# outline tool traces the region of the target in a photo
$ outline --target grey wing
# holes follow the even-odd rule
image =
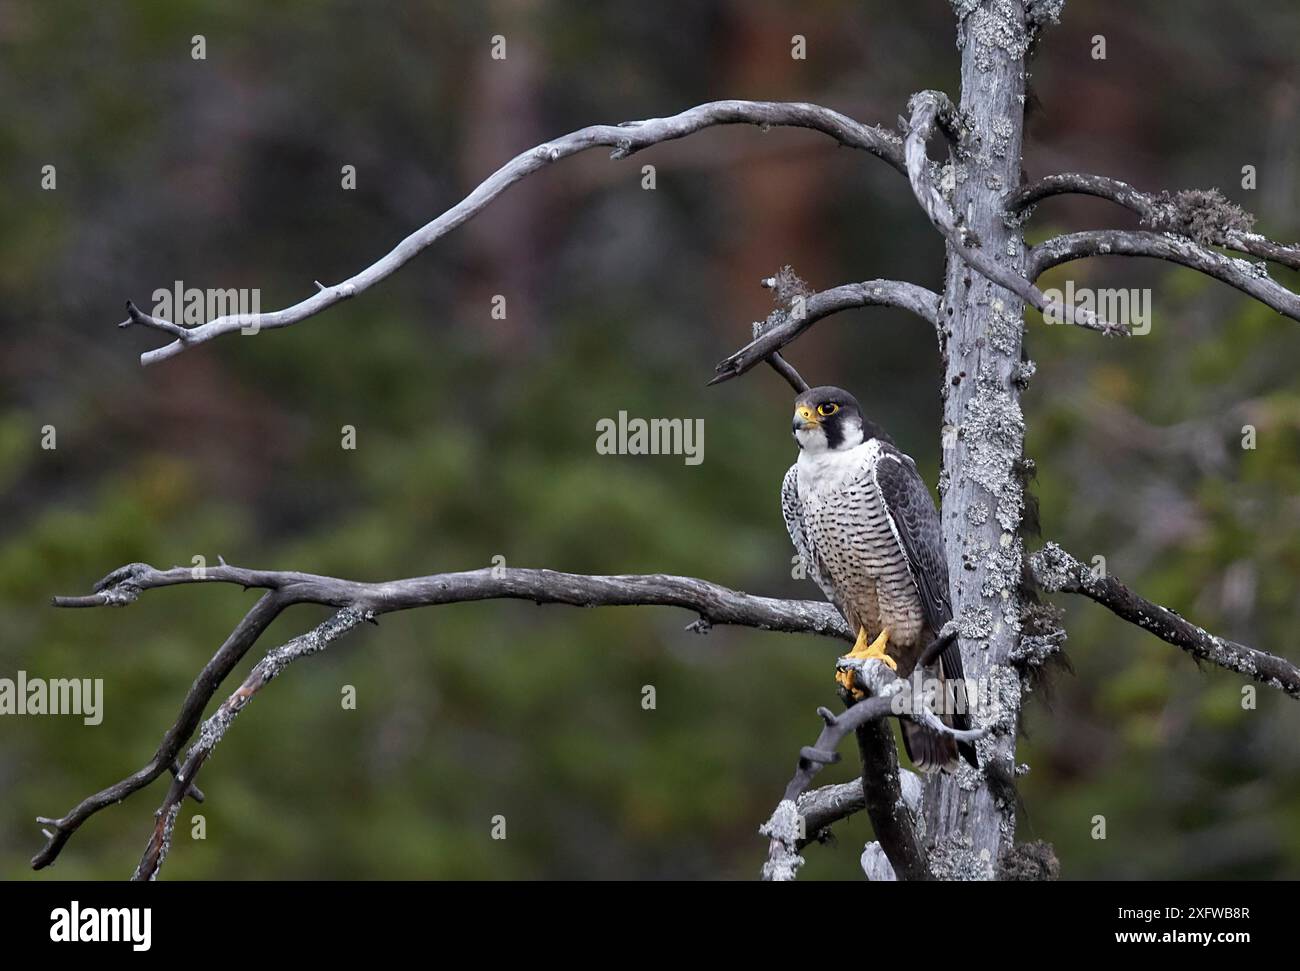
[[[782,513],[791,540],[807,576],[814,580],[830,602],[843,612],[833,586],[823,572],[815,549],[809,540],[804,530],[801,501],[798,494],[797,477],[797,467],[792,465],[786,474],[783,482],[781,498]]]
[[[927,486],[910,458],[890,445],[883,444],[875,473],[876,482],[882,500],[907,559],[919,594],[926,623],[936,635],[952,617],[948,570],[939,515]]]
[[[890,445],[883,445],[875,473],[878,490],[907,559],[922,602],[923,614],[932,636],[938,636],[943,627],[952,617],[948,569],[943,543],[940,516],[929,491],[910,457]],[[940,668],[943,678],[959,683],[961,692],[965,692],[963,666],[958,639],[953,639],[940,656]],[[977,753],[970,742],[956,742],[955,749],[971,766],[978,766]],[[971,726],[968,710],[964,707],[944,719],[963,731]],[[910,745],[923,746],[924,730],[913,730]],[[950,749],[951,741],[945,741],[938,749],[940,758]],[[905,726],[905,743],[909,729]]]

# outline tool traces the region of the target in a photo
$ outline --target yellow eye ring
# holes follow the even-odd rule
[[[839,405],[834,403],[823,403],[817,407],[817,413],[823,417],[828,417],[835,414],[839,409]]]

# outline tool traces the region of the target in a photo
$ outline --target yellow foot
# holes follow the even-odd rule
[[[888,645],[889,627],[885,627],[871,644],[866,644],[867,636],[865,628],[860,628],[859,635],[851,652],[843,657],[852,660],[879,660],[886,664],[893,670],[897,671],[897,663],[886,652]]]
[[[838,685],[852,697],[857,701],[865,697],[865,693],[854,685],[854,671],[851,669],[838,668],[835,673],[835,680]]]
[[[860,628],[858,637],[850,653],[841,657],[840,661],[849,660],[856,661],[879,660],[896,672],[897,662],[887,654],[889,628],[884,628],[873,642],[867,644],[867,634],[865,628]],[[854,668],[837,667],[834,680],[854,699],[865,698],[865,693],[854,685]]]

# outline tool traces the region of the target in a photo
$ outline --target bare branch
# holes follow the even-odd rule
[[[1250,231],[1254,218],[1226,199],[1216,190],[1187,190],[1174,193],[1145,193],[1122,181],[1108,177],[1078,173],[1065,173],[1049,176],[1021,186],[1006,195],[1004,202],[1007,213],[1017,215],[1043,199],[1062,194],[1081,194],[1107,199],[1137,214],[1146,228],[1185,236],[1204,245],[1216,245],[1300,270],[1300,245],[1277,243]]]
[[[791,881],[804,861],[795,850],[800,836],[797,800],[824,765],[840,761],[836,749],[845,736],[867,722],[891,715],[891,699],[887,697],[869,696],[857,702],[838,717],[824,707],[817,710],[825,723],[814,745],[802,748],[795,772],[771,817],[760,829],[760,833],[769,837],[769,857],[762,870],[763,879],[769,881]]]
[[[664,574],[603,576],[566,573],[543,569],[500,567],[371,583],[290,571],[253,570],[222,564],[197,571],[186,566],[162,570],[137,562],[115,570],[97,584],[95,593],[85,597],[55,597],[55,607],[116,606],[134,601],[143,590],[185,584],[218,582],[276,591],[282,605],[312,603],[339,608],[353,606],[379,614],[420,607],[493,599],[519,599],[586,607],[623,605],[674,606],[697,612],[699,629],[718,624],[800,633],[813,633],[853,641],[848,626],[829,603],[761,597],[741,592],[702,579]]]
[[[38,821],[48,830],[46,844],[30,863],[35,870],[52,864],[72,834],[91,816],[110,805],[118,803],[151,783],[175,764],[177,755],[200,721],[204,708],[221,683],[260,635],[288,604],[276,590],[263,595],[244,617],[196,678],[187,695],[175,723],[166,732],[153,758],[134,774],[84,799],[61,818],[38,817]],[[138,593],[139,587],[125,599],[104,599],[102,603],[120,605],[130,602]],[[87,606],[81,602],[70,606]],[[57,598],[79,600],[90,598]],[[123,572],[117,570],[111,577]]]
[[[1228,256],[1178,235],[1134,230],[1099,230],[1081,232],[1055,237],[1031,248],[1028,258],[1027,274],[1034,279],[1050,268],[1079,258],[1107,255],[1150,257],[1165,260],[1191,268],[1228,284],[1258,300],[1279,313],[1292,319],[1300,320],[1300,296],[1270,278],[1265,262],[1253,263]]]
[[[914,821],[919,809],[919,786],[913,787],[910,799],[905,796],[893,735],[883,721],[888,716],[908,719],[964,741],[973,741],[984,736],[984,729],[958,730],[945,725],[920,699],[894,697],[907,686],[879,660],[852,660],[840,657],[837,668],[851,672],[851,688],[865,695],[838,717],[825,708],[817,709],[825,725],[814,745],[802,748],[795,772],[771,817],[759,830],[769,837],[769,857],[762,870],[764,881],[792,881],[803,862],[797,851],[815,831],[806,825],[801,836],[799,801],[822,766],[840,761],[837,746],[851,730],[856,735],[862,762],[861,787],[863,808],[869,812],[877,838],[883,846],[895,873],[904,880],[925,880],[930,876],[922,846],[916,835]],[[842,690],[841,697],[850,702],[851,697]]]
[[[1070,193],[1090,195],[1110,200],[1142,216],[1148,213],[1147,196],[1127,183],[1108,177],[1071,173],[1048,176],[1033,182],[1025,183],[1008,192],[1004,197],[1004,207],[1007,214],[1015,216],[1044,199],[1055,195]]]
[[[716,375],[708,384],[718,384],[739,376],[791,343],[818,321],[839,311],[866,306],[888,306],[908,310],[937,326],[939,297],[937,293],[915,284],[890,280],[872,280],[866,282],[843,285],[829,290],[801,296],[802,304],[796,308],[780,308],[771,315],[765,324],[757,325],[754,340],[715,366]]]
[[[1251,678],[1260,683],[1283,691],[1292,697],[1300,699],[1300,668],[1283,658],[1214,635],[1191,623],[1173,611],[1139,596],[1113,577],[1099,577],[1055,543],[1049,543],[1030,557],[1031,570],[1038,584],[1048,591],[1081,594],[1106,607],[1118,616],[1181,648],[1197,659],[1209,662]]]
[[[37,870],[53,862],[74,831],[98,811],[137,792],[175,765],[178,753],[193,734],[212,695],[260,635],[281,611],[292,604],[312,603],[374,615],[413,608],[489,599],[518,599],[583,606],[620,605],[676,606],[695,612],[699,618],[687,628],[702,633],[717,623],[777,631],[818,634],[850,642],[854,639],[843,619],[831,604],[754,596],[700,579],[669,575],[591,576],[525,568],[492,568],[374,583],[367,583],[297,572],[252,570],[221,563],[199,571],[185,566],[162,570],[138,562],[119,568],[97,582],[91,595],[53,598],[54,606],[73,608],[128,605],[145,590],[211,581],[267,590],[201,672],[187,694],[180,713],[149,763],[132,775],[84,800],[61,818],[37,818],[48,830],[47,843],[31,862]]]
[[[349,607],[341,610],[317,627],[270,651],[255,666],[240,686],[203,725],[197,742],[193,745],[155,817],[156,823],[141,860],[132,878],[136,881],[150,881],[156,878],[168,852],[176,818],[182,801],[198,773],[235,718],[262,688],[281,673],[293,661],[324,650],[336,639],[363,622],[374,620],[369,612]]]
[[[865,803],[862,778],[860,776],[849,782],[832,784],[806,791],[797,798],[796,807],[803,820],[802,831],[805,835],[798,840],[796,849],[801,849],[810,843],[819,841],[827,835],[828,828],[835,823],[864,809]]]
[[[865,125],[829,108],[807,103],[761,102],[726,100],[700,105],[670,117],[587,127],[523,152],[496,171],[456,205],[405,238],[389,254],[342,282],[328,287],[317,282],[317,293],[287,308],[273,312],[225,315],[177,334],[176,325],[135,311],[119,326],[142,325],[162,330],[178,338],[170,344],[141,355],[143,366],[173,357],[187,348],[235,331],[255,332],[291,326],[365,290],[382,281],[438,239],[476,215],[512,184],[556,161],[598,146],[612,147],[611,158],[622,159],[655,144],[678,139],[713,126],[740,124],[770,127],[797,127],[820,131],[846,146],[863,149],[904,172],[901,147],[897,136],[881,128]]]
[[[801,849],[809,843],[821,841],[829,835],[829,827],[835,823],[865,809],[866,805],[862,775],[848,782],[831,784],[805,792],[797,799],[797,808],[804,821],[802,830],[806,835],[799,839],[797,848]],[[922,792],[922,784],[919,777],[912,771],[899,767],[898,774],[904,802],[914,814],[918,813]]]
[[[966,264],[994,283],[1012,292],[1043,313],[1051,312],[1061,320],[1108,335],[1128,335],[1129,328],[1103,320],[1090,310],[1071,307],[1064,303],[1050,300],[1028,279],[1015,270],[1001,265],[978,246],[978,241],[965,226],[958,226],[948,203],[935,185],[930,173],[931,163],[926,151],[926,145],[940,115],[953,116],[956,112],[947,96],[935,91],[923,91],[913,96],[909,104],[911,118],[904,148],[908,176],[917,200],[932,222]]]

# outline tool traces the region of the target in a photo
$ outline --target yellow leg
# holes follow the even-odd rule
[[[879,660],[888,665],[892,670],[897,670],[897,664],[886,652],[888,644],[889,628],[885,626],[873,642],[867,645],[867,634],[865,628],[860,628],[858,637],[853,649],[846,657],[852,660]]]

